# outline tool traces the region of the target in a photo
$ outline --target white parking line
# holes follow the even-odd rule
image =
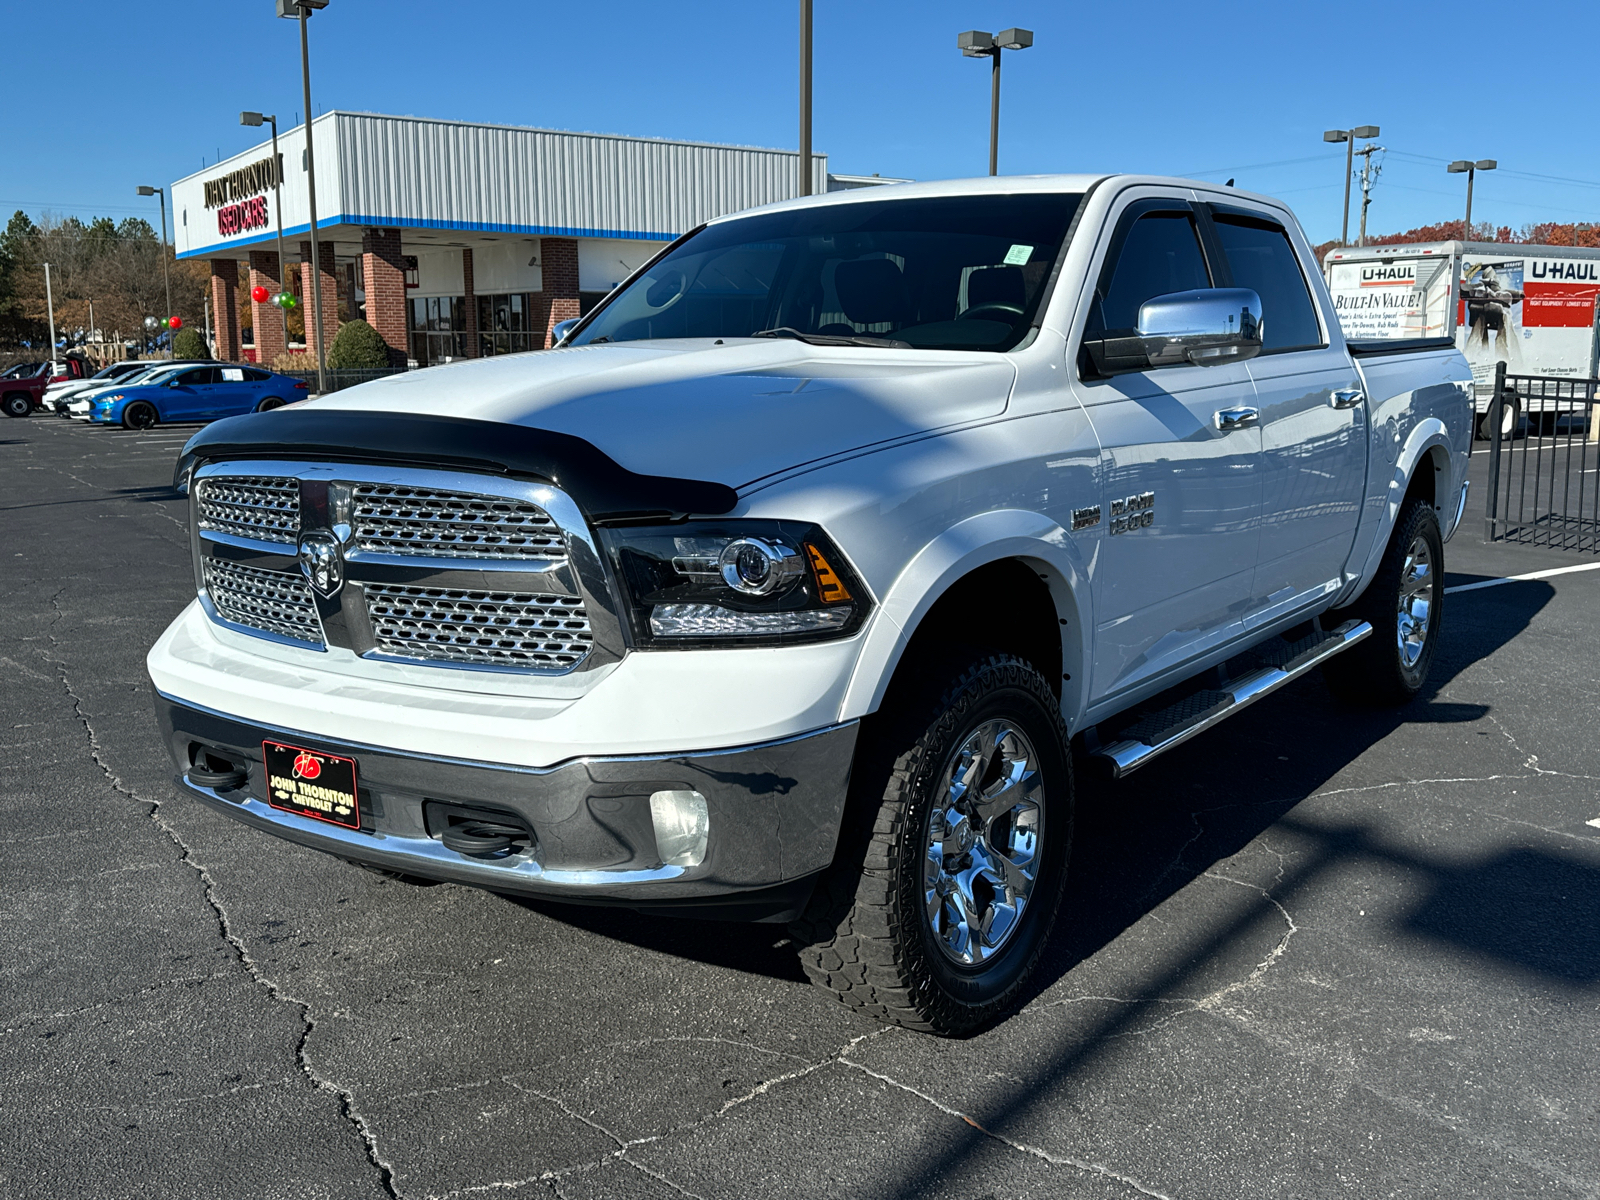
[[[1445,595],[1493,587],[1514,582],[1539,580],[1571,573],[1589,571],[1600,569],[1600,563],[1589,563],[1513,576],[1480,581],[1445,588]]]

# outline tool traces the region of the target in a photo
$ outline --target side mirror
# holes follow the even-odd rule
[[[581,318],[574,318],[561,321],[552,326],[553,348],[562,344],[568,335],[578,324]]]
[[[1097,371],[1105,375],[1180,364],[1209,365],[1242,361],[1256,356],[1262,348],[1263,320],[1259,296],[1251,289],[1238,288],[1192,290],[1155,297],[1141,305],[1136,331],[1111,331],[1099,339],[1085,339],[1084,347]]]
[[[1253,358],[1262,348],[1262,317],[1260,297],[1251,289],[1228,288],[1224,289],[1201,289],[1155,297],[1141,305],[1137,327],[1152,367],[1187,362],[1202,366]]]

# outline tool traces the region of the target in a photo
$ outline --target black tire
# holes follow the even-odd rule
[[[1504,395],[1501,419],[1502,441],[1509,441],[1514,437],[1519,424],[1521,413],[1520,399],[1514,391],[1508,390]],[[1494,410],[1492,399],[1489,408],[1477,418],[1477,437],[1483,440],[1491,440],[1493,435],[1492,421]]]
[[[971,655],[921,687],[905,687],[896,706],[906,712],[898,721],[889,705],[862,731],[838,853],[791,932],[807,976],[846,1005],[876,1019],[947,1036],[969,1034],[1004,1014],[1020,996],[1048,941],[1064,887],[1073,827],[1074,789],[1066,729],[1050,685],[1029,663],[1009,654]],[[1032,850],[1033,882],[1019,914],[985,959],[983,946],[973,952],[982,962],[958,963],[951,936],[936,934],[933,923],[956,909],[957,900],[941,899],[938,918],[929,918],[927,900],[958,877],[951,872],[990,847],[990,836],[1008,836],[1012,852]],[[1009,796],[1025,800],[975,834],[978,822],[968,821],[963,833],[944,819],[962,803],[946,785],[969,739],[996,726],[1024,735],[1002,744],[1031,749],[1036,780]],[[976,875],[966,888],[989,896],[988,928],[1005,927],[1007,906],[992,901],[1013,898]],[[935,827],[954,852],[943,860],[928,853]],[[1003,754],[965,760],[990,777]],[[941,878],[930,884],[924,869],[937,870]],[[1023,825],[1034,821],[1032,841]]]
[[[1323,665],[1323,673],[1330,690],[1344,702],[1363,706],[1392,707],[1410,702],[1424,686],[1438,640],[1443,614],[1443,543],[1436,512],[1431,505],[1412,497],[1403,506],[1375,578],[1353,605],[1324,616],[1325,626],[1355,617],[1372,623],[1373,634]],[[1412,549],[1419,546],[1426,551],[1428,584],[1420,591]],[[1416,621],[1415,601],[1420,596],[1428,605],[1419,636]],[[1402,589],[1410,589],[1411,606],[1402,614]]]
[[[23,418],[30,415],[32,408],[31,397],[26,393],[14,392],[6,395],[0,402],[0,408],[3,408],[7,416],[13,418]]]
[[[150,429],[156,425],[158,416],[154,407],[145,401],[135,401],[124,408],[121,419],[124,428],[137,431]]]
[[[262,412],[274,410],[285,405],[286,401],[278,397],[267,397],[260,401],[256,407],[255,412]]]

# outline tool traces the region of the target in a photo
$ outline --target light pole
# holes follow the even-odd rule
[[[1497,169],[1497,160],[1484,159],[1475,161],[1465,160],[1458,160],[1450,163],[1447,168],[1448,173],[1467,173],[1468,179],[1465,218],[1465,229],[1463,241],[1471,240],[1471,218],[1474,180],[1476,172]]]
[[[50,353],[53,375],[53,367],[56,360],[56,338],[53,314],[53,297],[50,268],[51,264],[45,261],[44,266],[47,297],[47,309],[49,326],[50,346]]]
[[[958,35],[958,46],[964,56],[976,58],[987,57],[992,58],[989,176],[997,174],[1001,55],[1003,50],[1020,50],[1033,46],[1033,31],[1011,27],[996,34],[979,31],[968,31]]]
[[[326,392],[324,329],[320,291],[320,253],[318,241],[312,125],[313,114],[309,76],[307,21],[312,12],[326,7],[330,0],[276,0],[278,17],[298,19],[299,25],[305,114],[305,146],[309,202],[309,235],[311,239],[312,295],[319,392]]]
[[[812,194],[811,140],[812,136],[812,0],[800,0],[800,119],[799,142],[800,169],[799,194],[805,196]]]
[[[167,236],[165,218],[165,196],[162,188],[139,185],[136,190],[139,196],[157,195],[160,199],[162,238],[161,256],[166,297],[167,322],[169,331],[169,358],[172,357],[171,348],[171,329],[172,309],[170,289],[170,279],[167,261]]]
[[[282,161],[278,146],[278,130],[275,114],[264,114],[246,111],[240,114],[240,122],[242,126],[257,127],[269,122],[272,129],[272,159],[274,166],[274,205],[276,220],[280,292],[276,301],[283,323],[284,348],[288,347],[287,310],[282,301],[287,288],[283,277],[285,269],[281,192]]]
[[[1354,140],[1358,138],[1377,138],[1380,133],[1379,127],[1374,125],[1366,125],[1343,130],[1326,130],[1323,136],[1325,142],[1334,144],[1343,143],[1347,144],[1347,162],[1344,185],[1344,205],[1342,229],[1340,243],[1342,247],[1348,245],[1348,231],[1351,185],[1353,166]]]

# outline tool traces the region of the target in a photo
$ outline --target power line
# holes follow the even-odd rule
[[[1206,175],[1219,174],[1235,174],[1248,170],[1257,170],[1280,166],[1295,165],[1313,162],[1328,162],[1330,157],[1325,154],[1294,159],[1252,164],[1178,173],[1175,178],[1195,178]]]

